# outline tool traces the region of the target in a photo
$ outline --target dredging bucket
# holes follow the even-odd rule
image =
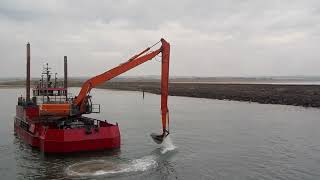
[[[164,140],[169,134],[169,133],[167,130],[165,133],[161,134],[154,133],[150,134],[150,135],[155,143],[160,144],[164,141]]]

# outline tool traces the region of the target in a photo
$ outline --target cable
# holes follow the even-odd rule
[[[148,47],[150,48],[154,47],[156,45],[161,42],[161,40],[159,41],[151,46],[152,47]]]

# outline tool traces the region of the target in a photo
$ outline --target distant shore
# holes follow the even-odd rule
[[[256,102],[264,104],[278,104],[311,107],[320,107],[320,85],[292,85],[270,84],[252,84],[220,83],[179,82],[174,82],[169,84],[169,96],[180,96],[226,100],[230,100],[252,102]],[[142,91],[156,94],[160,94],[160,83],[153,81],[136,81],[132,82],[126,81],[112,81],[97,87],[97,88],[108,89],[112,89],[132,91]],[[4,82],[0,83],[0,88],[15,87],[24,87],[24,81],[16,81],[14,82]],[[81,87],[83,81],[69,81],[69,87]]]

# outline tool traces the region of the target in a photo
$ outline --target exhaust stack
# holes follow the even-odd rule
[[[66,96],[66,100],[68,97],[67,98],[68,95],[68,90],[67,92],[68,84],[68,73],[67,60],[67,56],[64,56],[64,87],[66,90],[65,94]]]
[[[30,102],[30,43],[27,43],[27,57],[26,72],[26,102]]]

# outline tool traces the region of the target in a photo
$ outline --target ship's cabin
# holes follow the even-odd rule
[[[65,104],[70,102],[70,98],[67,97],[71,97],[73,96],[69,96],[68,95],[67,87],[65,85],[64,87],[64,82],[58,81],[57,74],[57,73],[54,74],[54,78],[52,81],[52,74],[49,67],[47,62],[46,67],[43,68],[43,69],[41,78],[37,84],[33,89],[33,96],[32,100],[35,104],[39,105],[40,104]]]
[[[35,102],[37,104],[54,104],[65,103],[69,102],[70,98],[68,98],[67,89],[65,88],[45,88],[37,87],[33,89],[33,102]]]
[[[52,81],[52,75],[50,71],[50,69],[47,63],[47,65],[43,70],[41,78],[33,89],[33,93],[32,102],[39,107],[40,116],[41,115],[51,115],[55,116],[62,115],[68,116],[70,113],[71,109],[71,105],[72,99],[71,100],[72,95],[68,95],[67,87],[66,86],[65,87],[63,82],[59,81],[58,82],[57,73],[54,74],[54,78]]]

